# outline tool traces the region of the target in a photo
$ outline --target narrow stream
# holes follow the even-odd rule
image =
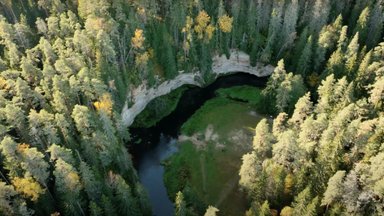
[[[156,125],[150,128],[130,128],[133,141],[139,143],[134,145],[130,150],[133,156],[135,165],[141,182],[146,189],[148,193],[152,207],[153,214],[157,216],[172,216],[174,211],[173,201],[169,200],[163,180],[164,168],[160,162],[178,151],[176,141],[182,124],[188,120],[206,101],[215,97],[215,91],[221,88],[225,88],[242,85],[249,85],[259,87],[264,87],[268,78],[260,78],[252,75],[241,73],[235,74],[221,77],[211,84],[204,88],[191,87],[184,92],[175,110],[169,115],[163,119]]]
[[[173,215],[173,204],[168,198],[166,189],[162,180],[162,176],[164,175],[164,168],[161,164],[161,160],[162,161],[176,152],[177,152],[176,139],[162,134],[161,133],[158,145],[152,149],[147,152],[141,159],[138,167],[139,173],[139,177],[142,184],[146,187],[154,213],[158,213],[155,215]]]

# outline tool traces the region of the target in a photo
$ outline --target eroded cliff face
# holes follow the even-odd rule
[[[149,102],[158,97],[165,95],[178,88],[184,85],[191,85],[200,86],[204,85],[203,80],[199,71],[192,73],[183,73],[181,70],[179,75],[174,79],[163,82],[159,86],[147,89],[145,85],[142,85],[132,91],[128,97],[122,112],[122,121],[124,126],[128,127],[133,123],[136,116],[143,111]],[[220,56],[216,56],[213,58],[212,71],[216,78],[227,74],[239,72],[248,73],[259,77],[263,77],[271,75],[274,69],[274,66],[258,64],[254,67],[251,66],[249,55],[240,51],[232,50],[229,60],[224,55]],[[127,101],[132,101],[133,105],[129,106]]]

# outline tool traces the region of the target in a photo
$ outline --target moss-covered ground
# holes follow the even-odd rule
[[[256,115],[255,108],[259,100],[260,90],[256,88],[247,86],[224,89],[217,90],[217,97],[208,101],[182,126],[181,136],[185,138],[180,141],[180,151],[166,161],[165,183],[168,189],[169,195],[173,198],[174,194],[188,185],[191,187],[199,201],[206,205],[212,205],[218,207],[222,215],[242,215],[246,209],[247,205],[245,194],[239,191],[238,184],[239,177],[238,172],[241,165],[241,158],[244,153],[248,152],[251,147],[253,133],[253,129],[263,116]]]

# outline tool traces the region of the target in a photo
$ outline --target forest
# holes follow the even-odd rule
[[[188,118],[177,131],[178,152],[161,162],[161,180],[172,203],[172,215],[181,216],[245,215],[249,216],[384,215],[384,0],[80,0],[0,0],[0,215],[8,216],[53,215],[131,215],[168,215],[153,208],[153,196],[142,180],[139,156],[134,152],[145,143],[135,138],[136,128],[151,128],[173,113],[193,82],[208,89],[228,71],[214,73],[217,62],[234,61],[236,53],[245,57],[239,61],[247,70],[258,71],[272,69],[264,84],[253,87],[246,85],[228,88],[217,88]],[[161,87],[178,82],[178,77],[192,75],[188,84],[150,101],[132,124],[125,122],[126,109],[140,105],[140,98],[151,97],[146,92],[160,92]],[[247,77],[242,80],[262,80],[259,76]],[[226,190],[228,181],[233,187]],[[196,100],[205,96],[196,94]]]

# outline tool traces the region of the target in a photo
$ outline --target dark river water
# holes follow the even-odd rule
[[[141,182],[148,192],[154,216],[169,216],[173,215],[174,210],[173,201],[169,200],[163,180],[164,168],[160,162],[178,151],[176,141],[182,124],[186,121],[208,100],[213,98],[217,89],[243,85],[249,85],[259,87],[264,87],[268,78],[259,78],[252,75],[240,73],[221,77],[211,84],[204,88],[192,87],[188,88],[183,94],[176,108],[171,114],[164,118],[156,125],[150,128],[129,128],[133,139],[137,144],[132,146],[130,150],[133,156],[135,165]]]

